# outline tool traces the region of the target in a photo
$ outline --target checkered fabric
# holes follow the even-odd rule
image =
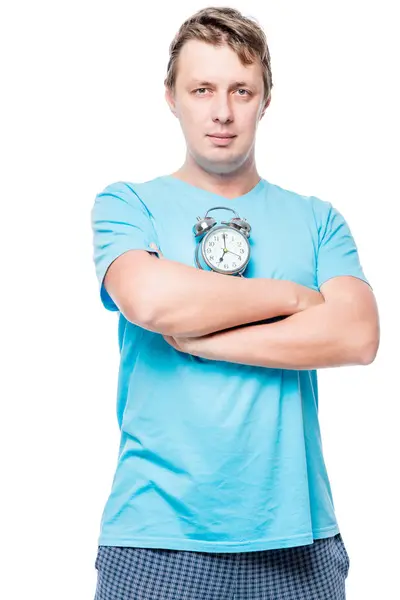
[[[332,537],[316,540],[309,545],[249,552],[229,553],[220,553],[134,547],[99,546],[95,563],[97,571],[97,585],[94,600],[345,600],[345,580],[348,574],[350,564],[349,557],[340,533]]]

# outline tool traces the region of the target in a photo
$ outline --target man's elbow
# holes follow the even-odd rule
[[[376,358],[379,347],[379,332],[377,332],[368,338],[361,346],[359,351],[360,361],[360,365],[370,365]]]

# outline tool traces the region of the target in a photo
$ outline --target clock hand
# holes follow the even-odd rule
[[[236,254],[228,249],[226,246],[226,234],[223,234],[224,242],[224,253],[228,253],[229,252],[241,258],[238,254]]]
[[[227,252],[234,254],[234,255],[239,257],[241,256],[237,254],[232,252],[233,251],[227,250]]]
[[[225,253],[226,253],[225,249],[223,249],[223,253],[221,258],[219,259],[219,263],[221,263],[224,259]]]
[[[223,260],[226,252],[225,249],[226,244],[225,239],[225,235],[227,234],[222,234],[223,239],[224,237],[223,252],[222,256],[219,260],[219,262],[220,264]]]

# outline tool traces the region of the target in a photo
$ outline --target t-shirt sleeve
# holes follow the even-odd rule
[[[93,257],[100,294],[100,298],[105,308],[111,311],[118,311],[119,309],[108,293],[104,285],[104,278],[108,268],[115,259],[126,251],[134,249],[142,249],[152,253],[154,252],[149,245],[154,242],[160,248],[150,211],[134,190],[130,184],[123,182],[117,182],[109,185],[101,192],[97,194],[91,212],[91,220],[93,236]]]
[[[333,277],[342,276],[352,276],[360,279],[364,281],[373,289],[366,277],[361,264],[357,246],[354,239],[349,226],[342,214],[329,202],[319,200],[316,211],[318,230],[317,273],[317,278],[318,290],[327,281]]]

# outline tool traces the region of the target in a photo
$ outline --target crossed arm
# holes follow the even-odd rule
[[[374,295],[368,284],[360,279],[350,276],[341,276],[327,280],[320,290],[324,298],[324,303],[291,315],[280,321],[266,324],[253,324],[217,332],[200,337],[182,338],[163,335],[165,340],[177,350],[208,359],[281,369],[311,369],[349,365],[367,365],[374,361],[379,345],[379,315]]]
[[[179,351],[208,359],[274,368],[299,370],[346,365],[369,365],[375,358],[379,343],[379,317],[374,295],[369,285],[360,279],[349,275],[332,277],[321,285],[319,292],[292,282],[267,279],[251,279],[237,280],[220,274],[204,272],[172,260],[154,261],[146,251],[133,250],[122,253],[109,267],[104,281],[108,291],[126,319],[147,329],[160,333],[169,344]],[[159,250],[159,258],[164,258]]]

